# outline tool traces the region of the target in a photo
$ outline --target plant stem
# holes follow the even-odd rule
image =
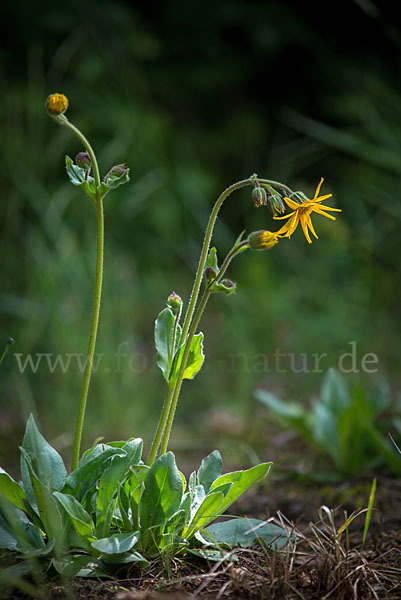
[[[104,221],[103,198],[99,193],[100,181],[100,174],[96,156],[92,147],[85,135],[62,114],[54,118],[61,124],[69,128],[78,138],[85,148],[91,159],[95,185],[96,195],[97,235],[97,252],[94,302],[89,339],[87,360],[85,367],[84,376],[78,413],[73,446],[72,467],[72,471],[76,469],[79,461],[81,443],[86,407],[87,399],[91,376],[99,321],[102,290],[103,269],[104,255]]]
[[[91,159],[96,191],[97,200],[98,198],[98,189],[100,185],[100,178],[99,169],[95,153],[87,138],[84,135],[78,128],[71,123],[65,115],[60,115],[55,118],[61,125],[68,127],[79,139],[84,146],[88,153]]]
[[[218,213],[223,203],[232,192],[243,187],[254,184],[253,179],[249,178],[231,185],[219,196],[212,210],[206,230],[202,249],[194,283],[191,294],[189,303],[185,317],[180,341],[183,342],[186,338],[194,312],[199,293],[200,287],[202,282],[203,274],[208,254],[212,236]]]
[[[209,298],[211,294],[210,288],[216,281],[220,281],[233,258],[246,246],[247,242],[243,242],[240,246],[231,250],[227,255],[215,279],[208,284],[203,294],[195,314],[186,342],[182,360],[176,382],[171,395],[170,388],[163,409],[163,417],[167,412],[166,407],[168,400],[170,403],[168,414],[167,423],[165,427],[163,425],[164,433],[161,449],[161,454],[167,453],[167,449],[173,421],[185,371],[190,351],[192,341]]]
[[[104,219],[103,202],[102,198],[98,198],[96,203],[97,223],[97,252],[94,303],[89,340],[87,361],[85,368],[83,383],[74,440],[72,463],[72,471],[77,467],[79,459],[81,442],[85,413],[94,355],[98,327],[101,301],[103,270],[104,242]]]
[[[157,453],[166,424],[169,413],[170,406],[175,387],[175,382],[169,384],[161,415],[159,421],[150,452],[148,460],[148,465],[151,466],[156,458]]]

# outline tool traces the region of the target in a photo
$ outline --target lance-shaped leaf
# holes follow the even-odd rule
[[[68,494],[58,492],[54,492],[53,495],[68,514],[75,529],[81,539],[90,550],[90,544],[94,539],[94,524],[90,516],[76,499],[72,496]]]
[[[157,364],[161,370],[166,381],[168,381],[175,351],[181,335],[181,326],[177,324],[175,340],[173,344],[175,316],[170,308],[165,308],[158,316],[155,322],[154,338],[157,355]]]
[[[157,527],[162,527],[165,523],[178,509],[182,500],[183,490],[183,483],[181,475],[176,465],[174,455],[171,451],[159,457],[152,465],[147,473],[144,483],[144,489],[140,501],[140,517],[141,529],[144,531]]]
[[[202,462],[197,474],[198,478],[199,484],[203,486],[206,493],[208,493],[211,486],[214,481],[221,475],[222,471],[222,458],[220,452],[217,450],[215,450],[206,457]]]
[[[25,492],[32,507],[36,509],[36,502],[26,458],[29,457],[33,471],[42,484],[46,485],[52,490],[60,490],[64,485],[67,477],[67,473],[62,458],[58,453],[45,439],[40,433],[35,423],[33,416],[31,414],[28,419],[22,446],[24,451],[21,455],[21,473]]]
[[[22,487],[18,483],[14,481],[12,477],[1,468],[0,469],[0,494],[2,494],[19,509],[25,510],[24,499],[26,501],[27,497]]]

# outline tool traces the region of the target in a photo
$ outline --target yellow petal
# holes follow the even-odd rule
[[[323,211],[318,209],[315,209],[315,212],[324,216],[332,220],[336,220],[334,216],[327,214]]]
[[[321,178],[321,179],[316,189],[314,197],[314,201],[318,197],[320,190],[324,180],[324,178]]]
[[[332,194],[329,194],[319,197],[313,199],[313,202],[320,202],[329,198],[332,197]]]
[[[325,210],[340,212],[342,212],[342,209],[338,209],[330,207],[323,205],[319,205],[319,208]]]
[[[314,229],[310,216],[308,216],[308,219],[307,224],[312,233],[315,237],[317,240],[318,238],[318,237]]]
[[[286,219],[290,217],[295,213],[293,212],[292,212],[288,214],[280,217],[274,216],[273,219],[275,220],[279,220]]]
[[[301,220],[301,225],[305,236],[308,242],[308,243],[312,243],[307,226],[307,218],[303,217],[301,217],[300,222]]]
[[[287,197],[284,197],[284,200],[291,209],[295,210],[299,208],[300,204],[291,199]]]

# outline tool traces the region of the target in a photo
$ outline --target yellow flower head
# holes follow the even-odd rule
[[[300,222],[308,243],[312,243],[309,233],[309,229],[315,237],[318,238],[313,227],[311,219],[311,214],[315,212],[333,220],[336,218],[324,211],[332,211],[341,212],[341,209],[332,208],[319,203],[333,196],[330,194],[318,197],[324,179],[322,177],[315,191],[314,198],[300,203],[296,202],[288,197],[283,197],[286,203],[293,212],[280,217],[275,216],[275,220],[288,219],[286,223],[276,234],[283,237],[291,237]]]
[[[46,101],[46,109],[49,114],[53,116],[58,116],[63,114],[67,110],[69,103],[68,98],[63,94],[57,93],[49,95]]]
[[[271,248],[278,243],[279,239],[279,234],[264,230],[251,233],[248,237],[248,241],[249,247],[253,250],[267,250]]]

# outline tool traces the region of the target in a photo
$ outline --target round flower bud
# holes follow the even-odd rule
[[[231,280],[227,279],[225,279],[220,282],[219,287],[220,287],[220,291],[222,291],[227,295],[229,295],[236,292],[237,287],[236,283]]]
[[[88,153],[84,152],[81,152],[76,155],[75,160],[75,164],[76,162],[77,166],[87,171],[91,169],[92,163],[91,159]]]
[[[250,248],[253,250],[267,250],[271,248],[278,243],[279,239],[279,235],[273,232],[263,230],[254,232],[249,235],[247,240]]]
[[[215,279],[216,275],[216,272],[214,268],[210,266],[208,266],[205,270],[205,276],[208,281]]]
[[[252,190],[252,196],[253,202],[255,207],[266,206],[267,204],[267,194],[265,188],[258,186]]]
[[[107,179],[111,177],[115,178],[119,178],[123,176],[126,172],[128,168],[125,164],[120,164],[118,165],[112,167],[112,168],[107,174],[104,179],[107,184]]]
[[[63,94],[55,93],[48,96],[45,106],[48,113],[52,116],[58,116],[64,114],[68,108],[69,104],[68,98]]]
[[[179,295],[178,295],[174,292],[172,292],[167,299],[166,305],[174,312],[172,313],[177,313],[181,308],[182,304],[182,300]]]

